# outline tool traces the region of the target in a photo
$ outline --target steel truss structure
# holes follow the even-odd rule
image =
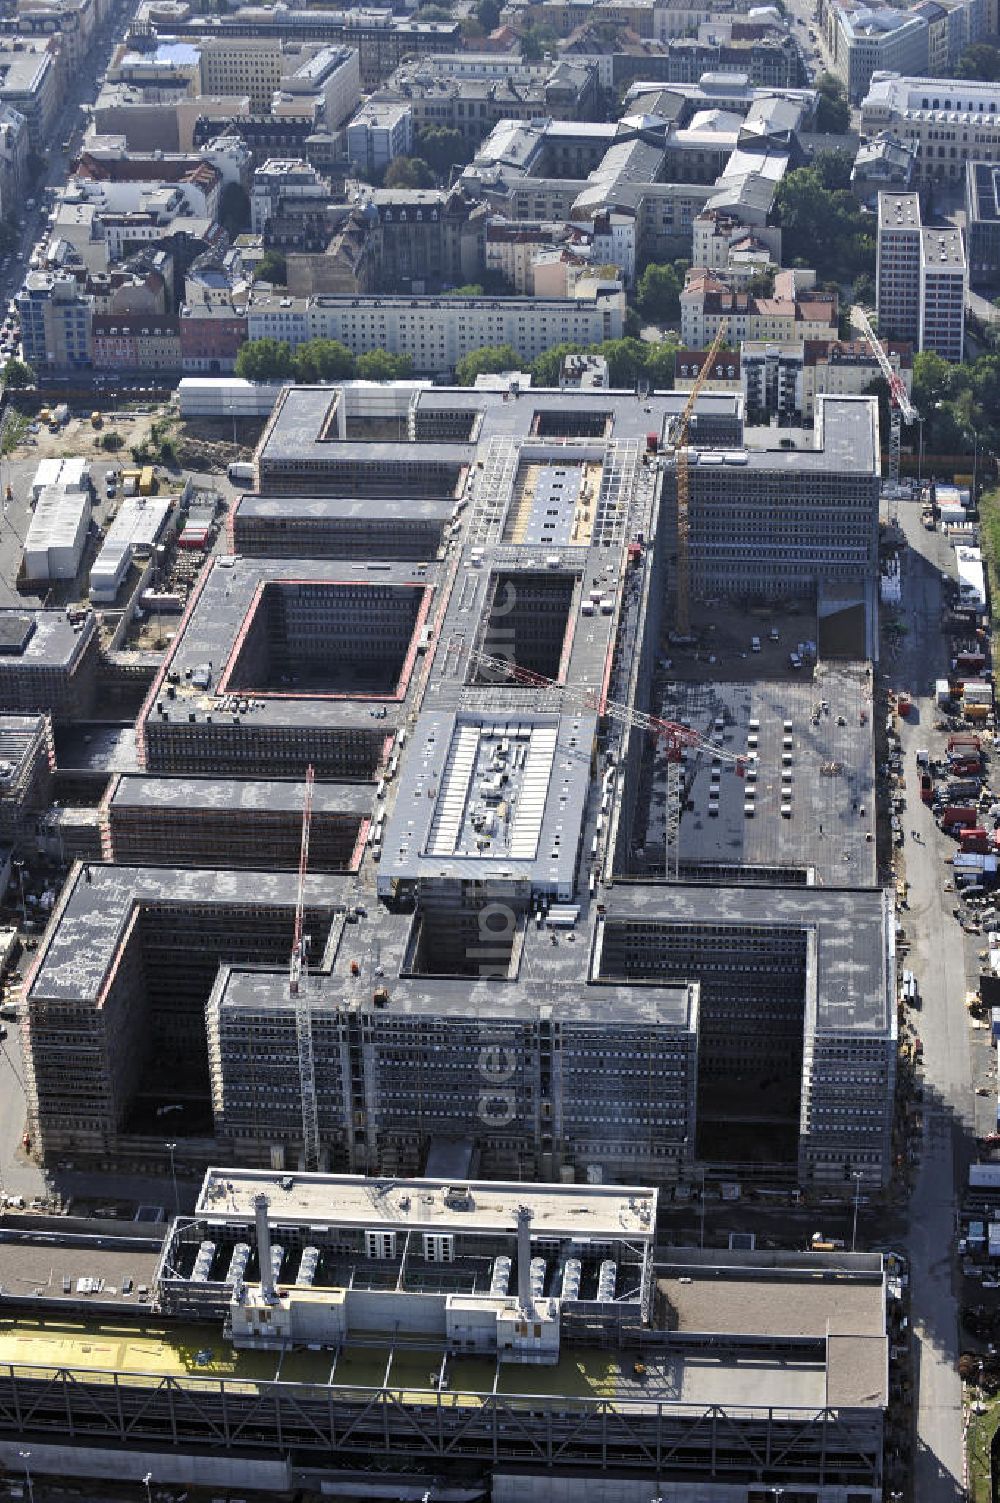
[[[290,1457],[297,1466],[355,1467],[373,1454],[391,1454],[410,1465],[426,1464],[437,1470],[479,1463],[486,1469],[507,1463],[632,1471],[654,1468],[665,1475],[696,1475],[705,1480],[789,1482],[877,1488],[881,1485],[882,1412],[832,1408],[774,1409],[488,1393],[476,1395],[386,1386],[368,1389],[231,1379],[158,1377],[124,1371],[101,1374],[68,1368],[35,1368],[5,1363],[0,1369],[0,1434],[40,1444],[109,1445],[196,1454]]]

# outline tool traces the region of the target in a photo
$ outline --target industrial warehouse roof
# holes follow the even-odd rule
[[[655,1232],[657,1191],[629,1186],[582,1186],[462,1180],[458,1188],[451,1182],[426,1179],[371,1178],[357,1175],[286,1173],[225,1167],[208,1169],[196,1206],[196,1214],[246,1222],[253,1219],[255,1196],[267,1195],[270,1220],[282,1224],[323,1222],[329,1226],[442,1230],[445,1225],[486,1234],[516,1231],[518,1207],[530,1208],[532,1237],[629,1237],[641,1241],[651,1240]],[[468,1204],[456,1210],[446,1203],[446,1192],[453,1187],[469,1192]]]

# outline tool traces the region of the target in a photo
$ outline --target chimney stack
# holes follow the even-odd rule
[[[530,1317],[534,1309],[531,1291],[531,1248],[530,1225],[532,1218],[532,1212],[527,1206],[521,1205],[517,1211],[517,1267],[519,1304],[525,1317]]]
[[[275,1297],[275,1289],[272,1266],[271,1241],[268,1220],[268,1197],[262,1193],[254,1197],[257,1248],[260,1271],[260,1279],[262,1296],[265,1302],[272,1303]]]

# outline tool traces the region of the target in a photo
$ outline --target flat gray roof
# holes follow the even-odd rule
[[[62,608],[32,608],[28,606],[0,607],[0,677],[6,668],[72,668],[96,630],[96,618],[88,612],[82,630],[76,631]]]
[[[70,1236],[60,1231],[58,1221],[54,1221],[52,1233],[37,1233],[0,1230],[0,1293],[20,1298],[36,1295],[45,1300],[85,1301],[104,1308],[109,1302],[126,1309],[137,1307],[137,1289],[140,1284],[151,1288],[160,1250],[159,1243],[142,1237],[130,1238],[124,1227],[120,1245],[111,1247],[94,1245],[98,1237]],[[102,1279],[105,1287],[98,1292],[86,1295],[76,1287],[79,1279]],[[130,1296],[122,1293],[122,1284],[127,1277],[134,1281]],[[70,1289],[64,1293],[63,1279],[70,1280]],[[107,1243],[117,1240],[111,1236],[99,1239]]]
[[[133,867],[104,864],[77,864],[66,881],[25,989],[30,998],[98,1002],[136,909],[152,903],[185,906],[227,906],[295,909],[297,872]],[[348,877],[309,874],[306,880],[306,904],[313,909],[345,909],[354,886]]]
[[[478,714],[425,714],[420,717],[403,763],[394,808],[386,829],[380,880],[452,879],[525,881],[572,895],[581,828],[589,785],[589,750],[597,729],[593,714],[542,716],[525,709],[503,713],[499,709]]]
[[[286,386],[281,392],[258,449],[261,465],[269,465],[307,462],[332,464],[354,460],[361,463],[386,462],[395,459],[402,463],[412,463],[417,460],[450,464],[460,468],[470,462],[475,452],[473,445],[460,443],[405,444],[382,442],[368,443],[339,440],[333,415],[341,396],[340,387],[331,386]]]
[[[236,779],[225,777],[160,777],[135,774],[120,777],[109,801],[114,807],[203,809],[208,810],[267,810],[301,815],[304,795],[302,779]],[[313,785],[313,814],[343,813],[364,816],[371,812],[372,791],[369,785],[320,781]]]
[[[809,476],[815,474],[831,475],[854,474],[876,477],[882,472],[878,437],[878,408],[875,398],[861,396],[819,395],[816,400],[815,429],[810,442],[794,448],[781,448],[781,440],[789,438],[786,431],[759,428],[746,430],[742,460],[720,456],[722,468],[742,467],[781,474]],[[690,473],[700,481],[713,471],[702,452],[698,454],[697,467]],[[699,451],[713,447],[695,440]]]
[[[402,706],[392,693],[366,695],[310,693],[291,684],[286,691],[263,686],[223,691],[220,686],[253,607],[260,585],[282,582],[411,587],[416,592],[430,590],[432,599],[437,576],[436,565],[419,562],[360,563],[356,560],[276,559],[237,557],[222,567],[217,559],[211,563],[196,600],[166,659],[163,672],[178,674],[172,699],[163,681],[147,717],[162,723],[202,722],[207,715],[222,720],[233,710],[232,700],[251,706],[246,712],[251,726],[312,725],[318,727],[350,726],[392,733]],[[208,687],[199,687],[192,677],[196,672],[203,685],[207,674]],[[372,718],[382,706],[388,712],[384,718]]]
[[[461,1180],[461,1188],[470,1192],[470,1203],[458,1211],[448,1206],[445,1198],[452,1181],[424,1179],[374,1178],[355,1175],[280,1172],[224,1167],[208,1169],[196,1205],[196,1214],[244,1224],[254,1219],[254,1198],[261,1193],[267,1195],[271,1221],[360,1228],[395,1227],[407,1230],[441,1230],[447,1227],[485,1234],[516,1231],[518,1208],[523,1204],[532,1210],[532,1237],[623,1236],[642,1242],[651,1242],[655,1232],[657,1192],[653,1189],[614,1185],[586,1186],[517,1182]]]
[[[816,1032],[834,1035],[866,1033],[883,1038],[895,1036],[895,975],[890,975],[889,960],[893,914],[890,896],[881,889],[837,889],[827,886],[798,888],[713,886],[685,883],[639,884],[617,882],[605,897],[605,924],[630,923],[705,925],[707,930],[721,926],[806,929],[815,934],[815,984]]]
[[[872,684],[869,666],[822,662],[809,680],[790,678],[741,683],[673,683],[659,713],[692,726],[710,739],[717,736],[724,753],[746,755],[746,777],[735,775],[732,762],[721,762],[716,770],[709,754],[690,755],[686,764],[691,809],[685,810],[680,823],[679,860],[707,865],[812,868],[820,882],[841,886],[874,887],[877,879]],[[661,840],[665,809],[665,762],[658,765],[657,832]]]
[[[449,499],[378,497],[353,498],[341,497],[270,497],[247,493],[240,497],[234,509],[241,519],[255,518],[294,521],[399,523],[403,525],[415,521],[446,524],[454,514],[454,502]]]
[[[818,1277],[807,1270],[765,1269],[717,1266],[702,1267],[684,1265],[680,1271],[658,1280],[658,1287],[669,1303],[668,1325],[686,1334],[825,1338],[830,1331],[843,1335],[870,1335],[885,1331],[884,1287],[881,1278],[857,1278],[846,1272]],[[725,1254],[720,1254],[720,1264],[725,1265]]]

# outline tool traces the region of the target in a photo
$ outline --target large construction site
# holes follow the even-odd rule
[[[99,1165],[137,1165],[162,1155],[160,1112],[192,1161],[412,1176],[449,1153],[462,1173],[531,1181],[690,1184],[703,1172],[842,1195],[888,1184],[896,1052],[892,902],[876,883],[871,658],[880,474],[875,400],[828,396],[794,455],[775,435],[744,430],[741,397],[706,394],[687,412],[685,395],[531,389],[516,380],[482,389],[409,388],[405,443],[373,442],[356,391],[286,387],[257,447],[254,491],[235,507],[231,553],[208,561],[137,720],[139,772],[116,779],[100,807],[102,862],[76,866],[25,981],[31,1139],[43,1155]],[[753,547],[721,538],[745,509]]]

